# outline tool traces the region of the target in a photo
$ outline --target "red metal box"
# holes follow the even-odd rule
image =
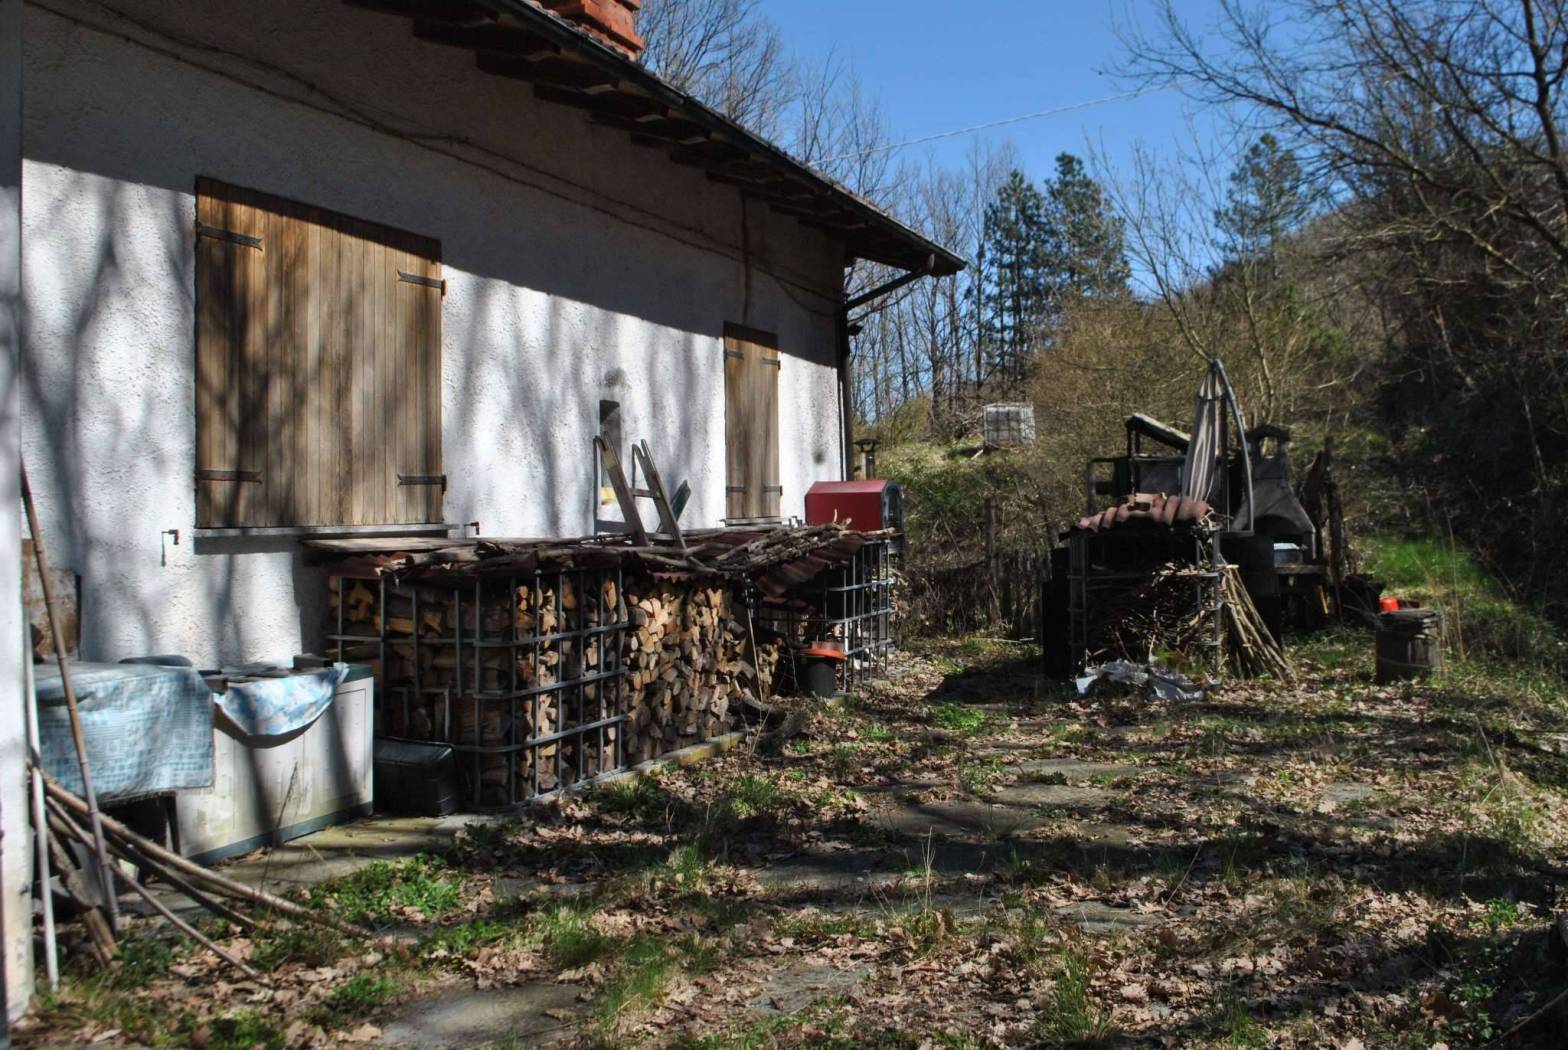
[[[824,524],[836,521],[860,531],[875,531],[903,528],[903,503],[901,489],[897,482],[884,479],[816,483],[808,491],[805,498],[806,520],[808,524]]]

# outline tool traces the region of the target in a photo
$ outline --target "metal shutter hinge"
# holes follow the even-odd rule
[[[444,297],[446,293],[446,281],[441,278],[434,278],[422,275],[413,274],[399,270],[398,275],[399,281],[439,290]]]
[[[263,242],[261,238],[248,235],[229,230],[211,226],[198,222],[195,227],[198,238],[206,237],[260,250],[263,250]]]
[[[400,486],[420,486],[439,485],[444,495],[447,488],[447,478],[446,474],[432,475],[412,475],[398,474],[398,482]]]
[[[259,483],[263,480],[262,472],[258,470],[238,470],[198,468],[195,473],[195,480],[200,481],[221,481]]]

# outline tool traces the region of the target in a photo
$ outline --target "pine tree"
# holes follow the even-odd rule
[[[1265,133],[1249,149],[1229,178],[1225,206],[1216,210],[1214,217],[1220,236],[1217,246],[1229,262],[1265,263],[1270,274],[1277,274],[1276,249],[1283,238],[1303,224],[1309,215],[1310,205],[1301,192],[1302,174],[1294,153],[1284,146],[1271,134]]]
[[[1130,271],[1126,258],[1124,223],[1111,210],[1101,186],[1087,172],[1081,160],[1072,154],[1064,153],[1056,157],[1056,177],[1047,185],[1049,226],[1056,257],[1054,264],[1060,299],[1079,296],[1110,298],[1127,294]]]
[[[984,213],[982,261],[984,354],[989,375],[1021,379],[1055,308],[1056,293],[1053,269],[1055,253],[1050,237],[1046,196],[1019,171],[1012,172]]]

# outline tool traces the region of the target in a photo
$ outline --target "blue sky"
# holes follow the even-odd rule
[[[780,27],[788,44],[805,58],[819,60],[834,52],[856,68],[869,93],[880,100],[899,141],[1121,93],[1127,88],[1110,75],[1121,54],[1113,20],[1152,13],[1153,0],[1014,0],[766,0],[763,12]],[[1091,142],[1121,167],[1133,143],[1141,140],[1163,153],[1178,138],[1190,140],[1188,125],[1193,106],[1174,92],[1161,92],[981,133],[987,141],[1011,141],[1020,149],[1027,172],[1039,178],[1049,173],[1054,157],[1062,151],[1085,155]],[[976,136],[968,135],[910,149],[912,158],[932,151],[939,161],[957,167]],[[1180,0],[1182,14],[1201,26],[1217,6],[1215,0]],[[1201,135],[1215,135],[1212,117],[1194,116]]]

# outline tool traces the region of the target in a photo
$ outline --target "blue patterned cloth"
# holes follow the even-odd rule
[[[224,713],[237,727],[250,736],[282,736],[309,725],[317,719],[332,702],[336,690],[348,674],[348,664],[337,664],[330,668],[307,674],[296,674],[233,684],[216,700]]]
[[[183,789],[207,787],[213,783],[213,695],[196,669],[146,665],[77,663],[71,669],[86,742],[89,770],[97,797],[102,801],[125,800]],[[84,791],[58,667],[51,664],[37,667],[35,684],[38,701],[41,756],[45,770],[66,788],[80,795]]]

